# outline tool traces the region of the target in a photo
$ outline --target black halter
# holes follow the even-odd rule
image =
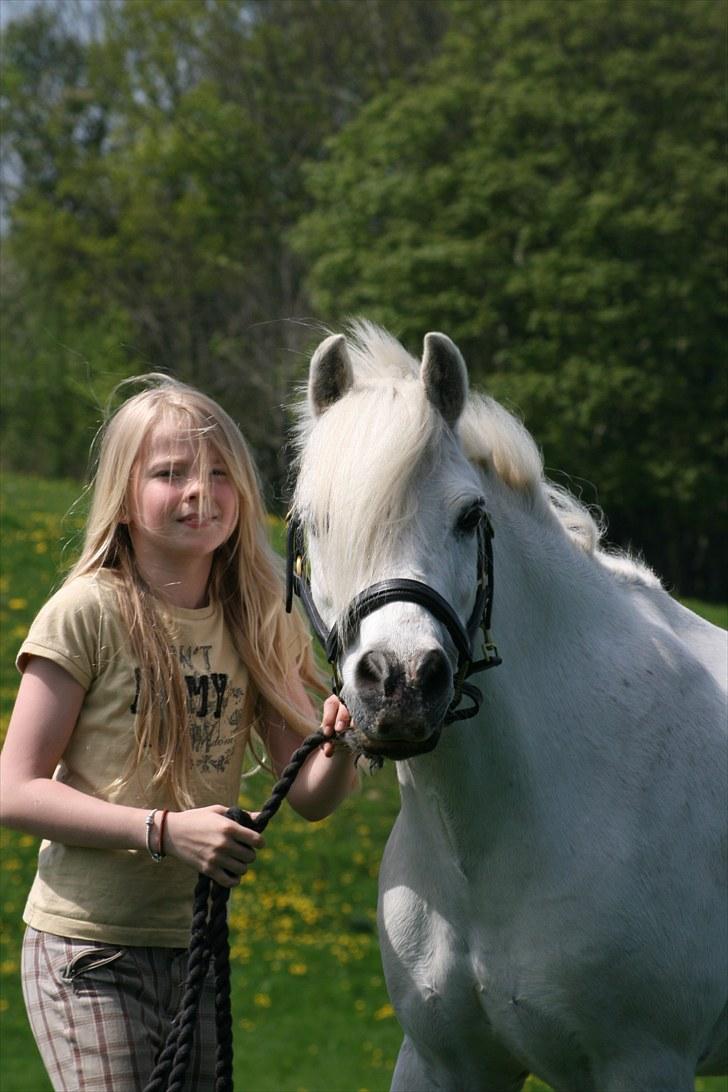
[[[346,649],[356,636],[361,620],[380,608],[392,602],[411,602],[422,606],[446,627],[458,653],[458,662],[454,682],[454,695],[445,717],[445,724],[475,716],[482,701],[482,694],[476,686],[465,681],[472,674],[498,665],[502,662],[490,632],[493,597],[493,557],[492,546],[493,530],[488,514],[484,513],[478,529],[477,592],[474,607],[465,627],[448,602],[436,591],[424,583],[407,579],[386,580],[370,586],[354,598],[341,621],[328,630],[320,615],[312,595],[306,557],[304,527],[298,519],[292,518],[288,524],[287,549],[286,610],[290,613],[294,593],[300,598],[313,630],[324,648],[333,672],[332,689],[338,695],[342,684],[338,663]],[[483,657],[474,660],[474,651],[478,630],[483,632]],[[464,695],[472,704],[457,709]]]

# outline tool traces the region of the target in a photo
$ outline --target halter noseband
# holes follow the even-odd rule
[[[290,518],[287,535],[286,610],[291,612],[294,592],[300,599],[310,623],[325,652],[333,672],[332,689],[338,695],[342,684],[339,666],[340,659],[356,635],[362,619],[391,602],[410,602],[422,606],[445,626],[457,651],[458,662],[454,680],[454,696],[443,721],[447,724],[476,716],[483,698],[478,687],[465,681],[472,674],[498,665],[502,662],[490,632],[493,597],[493,556],[492,547],[493,529],[488,515],[484,512],[478,530],[477,591],[475,604],[465,627],[448,602],[431,587],[418,581],[406,579],[385,580],[370,586],[356,596],[348,607],[341,621],[328,629],[320,616],[312,595],[306,560],[304,527],[298,519]],[[478,630],[483,632],[483,657],[474,660],[474,648]],[[461,709],[457,708],[464,695],[472,703]]]

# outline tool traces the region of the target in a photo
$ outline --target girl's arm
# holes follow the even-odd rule
[[[323,709],[322,728],[331,739],[309,757],[299,773],[288,795],[288,801],[299,814],[310,821],[317,821],[331,814],[357,784],[354,757],[347,747],[335,747],[335,737],[345,732],[349,725],[349,712],[336,696],[332,695],[325,701]],[[276,773],[280,773],[303,740],[282,722],[270,724],[265,734],[265,743]],[[315,715],[313,707],[300,680],[296,680],[290,684],[289,692],[291,703],[312,719]]]
[[[150,810],[106,802],[51,778],[70,740],[85,697],[84,688],[57,664],[42,657],[32,656],[24,672],[0,760],[0,823],[61,843],[92,848],[146,850],[146,817]],[[237,884],[263,842],[261,836],[227,818],[224,805],[168,813],[164,850],[228,888]],[[109,781],[116,772],[109,771]]]

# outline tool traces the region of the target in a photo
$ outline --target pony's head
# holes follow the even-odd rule
[[[339,628],[341,695],[352,713],[354,747],[368,754],[402,759],[433,747],[453,698],[458,661],[457,623],[465,630],[477,597],[479,528],[486,512],[480,476],[463,452],[456,429],[467,400],[467,370],[456,346],[442,333],[427,334],[421,364],[415,360],[388,334],[367,324],[358,324],[349,340],[340,334],[326,338],[313,356],[299,436],[299,470],[292,513],[305,532],[312,596],[325,627]],[[364,589],[390,580],[424,584],[448,604],[457,625],[420,602],[396,600],[352,616],[351,604]]]

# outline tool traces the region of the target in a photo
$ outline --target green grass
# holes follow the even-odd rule
[[[365,780],[361,791],[324,824],[306,824],[285,807],[266,832],[267,849],[231,900],[236,1086],[243,1092],[386,1092],[401,1036],[384,988],[374,922],[379,858],[399,805],[392,766]],[[18,684],[12,660],[32,618],[58,580],[59,542],[77,542],[81,516],[64,517],[76,496],[76,485],[8,475],[2,483],[2,553],[0,557],[0,706],[5,726]],[[28,1029],[20,991],[18,964],[22,907],[34,872],[37,843],[32,837],[3,830],[0,834],[0,1092],[47,1092],[50,1088]],[[259,774],[246,784],[243,805],[258,808],[269,794],[270,780]],[[691,607],[725,624],[725,609],[690,603]],[[702,1080],[695,1086],[702,1092],[726,1092],[726,1082]],[[527,1092],[544,1092],[546,1086],[531,1078]]]

